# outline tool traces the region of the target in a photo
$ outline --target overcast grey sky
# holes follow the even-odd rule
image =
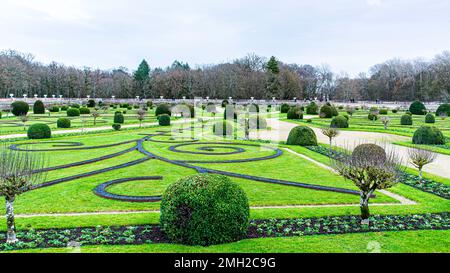
[[[409,59],[417,57],[431,58],[444,50],[450,50],[450,0],[318,0],[312,1],[290,0],[165,0],[155,1],[131,0],[0,0],[0,50],[13,49],[34,54],[37,60],[46,63],[53,60],[67,65],[84,66],[107,69],[124,66],[134,70],[143,58],[147,59],[152,67],[166,67],[176,59],[187,62],[191,65],[216,63],[241,57],[251,52],[265,56],[274,55],[284,62],[317,65],[327,62],[335,72],[347,71],[353,74],[368,70],[370,66],[394,57]]]

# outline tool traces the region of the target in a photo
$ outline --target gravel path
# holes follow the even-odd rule
[[[409,168],[413,166],[408,162],[408,152],[411,148],[391,144],[392,142],[401,141],[409,141],[411,138],[390,134],[370,132],[348,131],[341,131],[339,136],[333,141],[333,145],[336,145],[340,147],[350,147],[350,148],[362,143],[377,143],[386,146],[387,149],[394,149],[400,156],[404,164],[408,164]],[[268,125],[272,130],[266,131],[251,132],[250,138],[277,141],[286,141],[291,129],[299,125],[275,119],[268,119]],[[446,178],[450,178],[450,156],[441,154],[438,154],[436,161],[424,167],[424,171],[433,174]],[[328,144],[329,142],[328,138],[322,134],[320,129],[311,127],[315,132],[319,142]]]

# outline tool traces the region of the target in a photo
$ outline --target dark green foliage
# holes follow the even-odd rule
[[[45,108],[44,103],[40,100],[38,100],[34,103],[33,108],[33,113],[36,114],[45,114]]]
[[[266,66],[267,70],[270,72],[274,74],[279,74],[280,71],[278,61],[273,55],[269,60]]]
[[[409,110],[404,113],[406,114],[412,116],[412,114]]]
[[[158,115],[166,114],[170,116],[171,116],[171,111],[169,105],[165,104],[162,104],[158,105],[155,111],[155,116],[160,116]]]
[[[411,125],[413,124],[413,120],[411,115],[405,114],[406,115],[402,115],[401,120],[401,125]]]
[[[440,116],[442,114],[446,114],[446,116],[450,116],[450,104],[446,103],[447,104],[443,104],[439,106],[436,112],[436,116]]]
[[[60,108],[57,106],[53,106],[49,108],[49,112],[55,113],[60,111]]]
[[[78,110],[80,110],[80,114],[90,114],[90,109],[86,107],[82,107]]]
[[[146,102],[147,107],[151,109],[153,109],[153,101],[150,100]]]
[[[165,114],[163,114],[158,116],[158,121],[160,126],[170,126],[171,119],[169,115]]]
[[[347,122],[350,118],[348,114],[343,114],[343,117],[347,119]]]
[[[310,115],[314,115],[318,114],[318,106],[315,102],[311,102],[306,108],[306,113]]]
[[[343,116],[336,116],[338,117],[334,117],[331,122],[330,127],[337,128],[348,128],[349,126],[348,119]]]
[[[287,140],[286,144],[289,145],[312,146],[317,146],[317,139],[315,134],[313,130],[310,128],[306,126],[298,126],[294,128],[293,128],[290,133]]]
[[[378,120],[378,115],[371,113],[368,114],[368,119],[372,121],[374,121]]]
[[[332,106],[327,105],[323,105],[320,110],[320,115],[319,113],[320,118],[332,118],[333,116],[333,111]]]
[[[80,107],[80,105],[75,103],[76,104],[72,104],[71,107],[74,108],[75,108],[79,109]]]
[[[290,105],[285,103],[281,105],[280,110],[281,113],[287,113],[291,107],[290,106]]]
[[[229,101],[227,100],[223,100],[221,104],[221,107],[224,108],[229,104]]]
[[[433,114],[432,113],[428,113],[425,117],[425,123],[435,123],[435,118]]]
[[[437,145],[444,145],[445,143],[445,138],[441,131],[437,128],[433,126],[421,126],[421,127],[417,129],[413,136],[413,143],[416,144]]]
[[[16,101],[11,104],[11,114],[12,112],[14,116],[20,116],[25,115],[27,114],[29,110],[29,106],[26,102],[20,101]]]
[[[398,110],[397,109],[393,109],[392,111],[394,114],[398,112]]]
[[[61,107],[61,111],[67,111],[68,110],[68,106],[64,105],[62,106]]]
[[[141,85],[146,82],[149,78],[150,69],[149,65],[145,59],[144,58],[138,67],[138,68],[134,74],[134,80],[140,83]]]
[[[122,103],[124,104],[120,104],[120,108],[125,108],[125,109],[129,107],[129,104],[127,103]]]
[[[124,118],[123,114],[119,113],[116,113],[114,116],[114,123],[123,124],[124,122]]]
[[[27,134],[28,138],[33,139],[40,139],[51,138],[51,131],[50,127],[47,124],[38,123],[31,125],[28,129]]]
[[[378,107],[372,107],[368,110],[371,112],[378,112],[379,111]]]
[[[230,123],[224,120],[223,121],[219,121],[214,124],[213,127],[213,134],[219,136],[231,136],[233,132],[233,125]]]
[[[189,245],[199,245],[206,246],[216,244],[220,244],[237,241],[246,237],[248,231],[249,219],[249,204],[245,193],[240,186],[234,183],[226,176],[211,174],[198,174],[183,178],[168,187],[163,196],[161,204],[161,215],[160,219],[161,227],[171,241],[175,243],[179,243]]]
[[[64,117],[57,119],[57,128],[70,128],[71,126],[71,120],[67,118],[62,118]]]
[[[419,115],[425,115],[426,113],[426,108],[424,104],[421,102],[419,101],[415,101],[410,105],[409,110],[412,114]]]
[[[387,115],[388,113],[388,109],[382,108],[384,109],[380,109],[379,112],[380,115]]]
[[[91,99],[89,101],[88,99],[87,106],[88,107],[93,108],[97,105],[96,104],[95,100]]]
[[[293,106],[295,107],[291,107],[287,113],[287,119],[303,119],[303,112],[300,106]]]
[[[225,107],[224,114],[224,119],[229,120],[233,120],[231,119],[237,120],[238,116],[236,109],[233,105],[228,105]]]
[[[339,115],[339,113],[336,107],[332,106],[331,105],[332,113],[333,118],[334,117]]]
[[[80,110],[76,108],[70,108],[68,109],[67,110],[67,116],[71,117],[80,116]]]
[[[112,126],[113,129],[117,131],[119,131],[121,128],[121,124],[116,123],[115,122]]]

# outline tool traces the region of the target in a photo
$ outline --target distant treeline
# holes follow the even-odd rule
[[[45,65],[35,61],[33,55],[10,51],[2,51],[0,55],[0,97],[7,98],[11,94],[17,97],[27,94],[30,98],[36,94],[40,97],[53,95],[74,98],[90,96],[97,98],[133,98],[137,96],[148,99],[163,97],[167,98],[198,97],[247,99],[251,97],[258,99],[291,99],[295,97],[299,99],[340,100],[386,100],[409,101],[417,99],[424,101],[448,101],[450,90],[450,52],[446,51],[429,61],[420,60],[406,61],[395,59],[372,67],[369,74],[361,73],[355,78],[351,78],[346,73],[334,74],[327,65],[316,67],[309,65],[286,64],[273,57],[269,59],[252,54],[230,62],[192,68],[186,63],[175,61],[169,68],[153,68],[144,60],[133,74],[123,67],[109,71],[86,68],[82,69],[55,63]]]

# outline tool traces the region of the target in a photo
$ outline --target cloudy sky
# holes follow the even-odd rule
[[[407,59],[418,57],[428,59],[445,50],[450,50],[450,1],[446,0],[279,0],[163,0],[156,1],[132,0],[0,0],[0,50],[13,49],[34,54],[37,60],[46,63],[54,60],[67,65],[84,66],[106,69],[122,66],[135,69],[142,58],[147,59],[152,67],[166,67],[176,59],[188,62],[191,66],[221,62],[244,56],[251,52],[265,56],[273,55],[287,63],[307,63],[315,65],[328,63],[335,72],[347,71],[353,74],[368,70],[371,65],[396,57]]]

